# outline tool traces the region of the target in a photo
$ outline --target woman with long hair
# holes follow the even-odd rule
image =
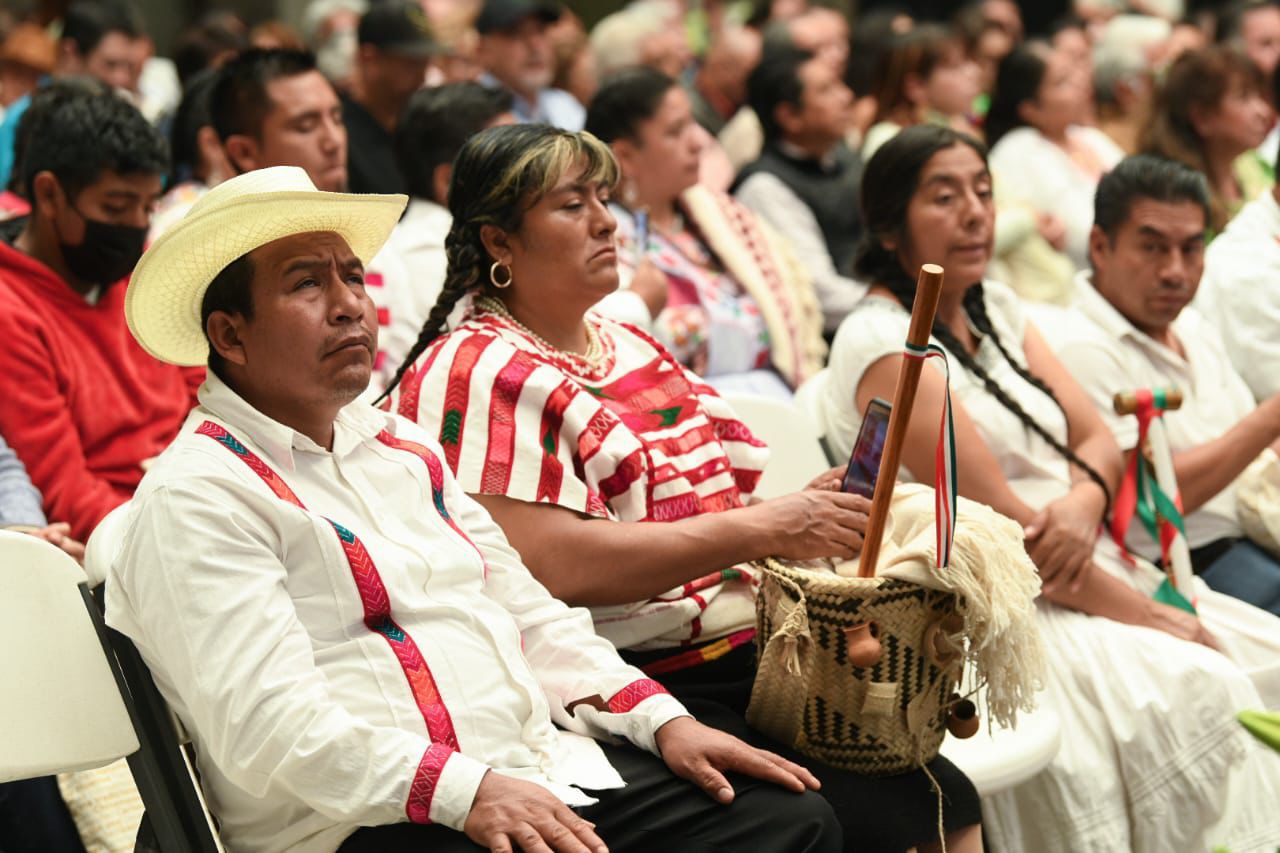
[[[740,730],[755,674],[755,560],[770,554],[794,560],[852,556],[860,550],[869,502],[854,495],[814,488],[762,502],[750,499],[768,453],[721,397],[648,334],[590,310],[618,285],[616,223],[607,203],[619,175],[611,151],[593,136],[524,125],[486,130],[466,144],[455,163],[448,203],[454,220],[447,242],[449,269],[444,290],[401,372],[391,400],[396,410],[436,433],[461,484],[491,513],[532,573],[564,602],[591,608],[597,630],[710,724]],[[938,800],[929,774],[941,785],[947,849],[958,852],[981,849],[977,795],[960,772],[941,756],[914,772],[874,780],[798,758],[813,770],[845,829],[845,849],[867,851],[938,850]],[[447,335],[443,324],[459,298],[474,295],[472,315]],[[795,752],[771,741],[766,748],[790,756]]]
[[[826,436],[837,454],[849,453],[867,404],[875,397],[891,398],[901,363],[918,268],[924,263],[939,263],[946,271],[931,339],[947,353],[955,427],[956,475],[961,495],[988,505],[1024,526],[1027,550],[1044,580],[1037,618],[1050,660],[1044,700],[1062,720],[1063,747],[1044,773],[987,801],[985,831],[999,850],[1054,851],[1260,849],[1280,838],[1280,762],[1254,745],[1235,722],[1238,710],[1275,706],[1280,696],[1280,620],[1196,583],[1199,618],[1150,597],[1163,576],[1149,563],[1127,566],[1115,545],[1097,535],[1122,472],[1122,454],[1085,393],[1056,358],[1010,289],[982,279],[991,253],[995,219],[985,148],[971,137],[926,124],[904,131],[879,150],[866,166],[861,193],[866,230],[855,267],[872,289],[837,332],[829,370],[816,390]],[[901,453],[905,475],[928,482],[934,473],[938,418],[944,395],[944,372],[925,368]]]
[[[865,162],[877,148],[903,128],[926,122],[944,125],[970,132],[974,131],[972,112],[975,100],[981,92],[981,77],[978,65],[967,55],[963,40],[958,33],[939,24],[925,23],[892,38],[890,46],[882,58],[875,78],[873,91],[877,105],[875,122],[865,135],[861,152]]]
[[[1204,174],[1210,187],[1210,230],[1219,233],[1239,209],[1273,184],[1272,165],[1262,160],[1255,150],[1263,142],[1276,117],[1268,103],[1261,74],[1243,53],[1223,44],[1186,52],[1170,65],[1156,95],[1151,115],[1140,140],[1143,151],[1178,161]]]
[[[601,307],[606,313],[643,324],[680,362],[717,387],[790,398],[791,390],[820,368],[827,348],[822,338],[822,317],[811,279],[779,235],[732,197],[698,183],[702,131],[693,119],[689,98],[675,80],[653,69],[637,68],[622,72],[604,84],[588,108],[586,130],[610,146],[621,170],[618,193],[611,197],[611,210],[618,222],[618,261],[628,288]],[[621,297],[644,293],[646,310],[638,316],[613,314]]]
[[[1124,157],[1118,146],[1096,128],[1085,124],[1092,112],[1090,71],[1073,62],[1068,54],[1051,49],[1048,45],[1032,42],[1017,47],[1001,61],[984,128],[990,151],[991,168],[1000,182],[1001,207],[1011,200],[1025,203],[1037,213],[1054,217],[1059,222],[1050,242],[1080,270],[1088,267],[1087,241],[1092,222],[1093,195],[1100,177]]]

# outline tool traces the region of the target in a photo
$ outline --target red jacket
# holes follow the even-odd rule
[[[194,392],[203,376],[203,369],[185,369],[160,362],[144,352],[129,333],[123,311],[125,283],[109,287],[94,306],[90,304],[47,266],[0,241],[0,432],[24,463],[34,484],[40,489],[48,520],[69,522],[74,536],[83,542],[105,514],[131,497],[142,475],[141,462],[161,452],[174,437],[194,402]]]

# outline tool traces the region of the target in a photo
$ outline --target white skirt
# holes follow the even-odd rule
[[[1022,785],[984,799],[984,828],[995,850],[1045,853],[1098,853],[1128,850],[1155,853],[1210,850],[1221,845],[1233,853],[1274,852],[1280,842],[1280,758],[1247,734],[1234,717],[1239,710],[1280,707],[1280,619],[1240,601],[1213,592],[1197,579],[1197,603],[1203,622],[1224,650],[1224,655],[1155,630],[1086,615],[1040,600],[1038,610],[1049,665],[1044,696],[1062,721],[1062,748],[1047,769]],[[1148,563],[1133,570],[1121,562],[1114,544],[1103,539],[1094,552],[1097,564],[1149,596],[1164,576]]]

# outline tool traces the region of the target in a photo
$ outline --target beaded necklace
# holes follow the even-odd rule
[[[501,316],[526,335],[537,345],[552,355],[582,363],[590,368],[598,368],[604,360],[607,354],[594,327],[588,322],[583,321],[588,342],[586,354],[578,354],[560,349],[552,345],[515,318],[501,300],[490,295],[482,295],[475,300],[474,307],[481,311],[487,311]]]

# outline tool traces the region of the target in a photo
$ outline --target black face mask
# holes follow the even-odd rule
[[[60,249],[70,272],[83,281],[105,287],[115,283],[131,272],[141,257],[147,234],[147,229],[126,225],[112,224],[89,218],[72,207],[85,224],[83,240],[77,245],[70,245],[60,240]]]

